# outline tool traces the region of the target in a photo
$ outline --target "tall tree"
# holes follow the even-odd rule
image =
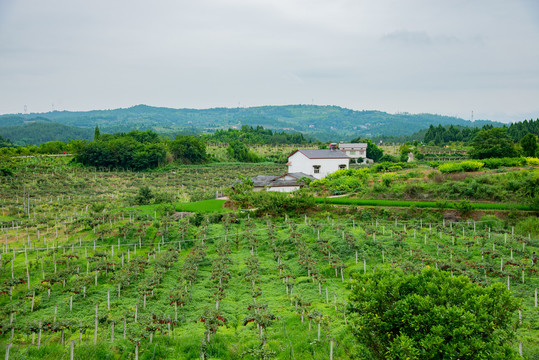
[[[100,131],[98,126],[96,125],[94,132],[94,141],[98,141],[100,136]]]
[[[0,147],[8,147],[13,146],[12,142],[7,138],[4,138],[1,134],[0,136]]]
[[[517,156],[517,154],[512,141],[507,134],[507,130],[505,127],[489,128],[485,127],[477,133],[472,142],[473,149],[470,154],[472,158],[478,159],[491,158],[513,157]]]
[[[529,133],[523,137],[520,142],[520,144],[522,148],[525,155],[530,157],[534,157],[536,153],[538,145],[537,146],[537,141],[536,136],[530,133]]]
[[[176,159],[180,162],[184,164],[200,164],[206,162],[208,157],[206,151],[206,145],[199,139],[193,136],[178,135],[169,145],[170,150]]]

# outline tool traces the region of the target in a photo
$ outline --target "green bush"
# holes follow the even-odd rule
[[[515,228],[518,233],[525,234],[529,234],[532,236],[538,236],[539,234],[539,218],[535,217],[528,217],[524,219],[519,221],[515,226]]]
[[[383,163],[384,162],[391,162],[395,163],[400,162],[400,158],[398,157],[387,154],[385,154],[378,160]]]
[[[375,172],[380,172],[395,171],[403,169],[404,168],[408,168],[416,166],[402,162],[382,162],[373,166],[372,169]]]
[[[490,158],[488,159],[484,159],[480,162],[483,162],[485,167],[489,169],[497,169],[501,167],[514,167],[521,166],[526,164],[526,160],[523,158]]]
[[[138,189],[140,190],[135,198],[135,203],[138,205],[146,205],[150,203],[154,197],[155,196],[152,192],[152,191],[148,186],[144,186]]]
[[[407,275],[393,271],[378,271],[373,274],[356,274],[352,282],[349,303],[351,329],[358,342],[366,349],[368,359],[438,359],[442,358],[479,359],[517,359],[518,355],[511,340],[515,338],[512,317],[519,304],[509,290],[505,289],[503,283],[497,283],[485,288],[473,283],[467,276],[452,277],[448,272],[426,269],[418,274]]]
[[[494,215],[483,215],[479,220],[480,223],[483,228],[488,228],[495,229],[499,227],[500,223],[500,219]]]
[[[474,207],[472,203],[468,200],[462,200],[462,201],[455,203],[455,207],[461,216],[465,217],[469,215],[474,209]]]
[[[384,174],[382,177],[382,182],[385,187],[389,187],[394,178],[395,177],[391,174]]]
[[[440,172],[445,173],[461,172],[465,171],[467,172],[480,170],[484,165],[484,163],[479,161],[471,160],[468,160],[457,163],[445,163],[439,166],[438,169]]]
[[[323,188],[328,190],[334,194],[342,194],[350,192],[361,192],[365,187],[369,177],[369,170],[365,168],[361,169],[354,169],[340,170],[328,175],[325,178],[308,182],[311,188]]]
[[[463,171],[461,166],[460,163],[445,163],[438,166],[438,170],[443,173],[448,173],[459,172]]]
[[[473,171],[477,171],[483,168],[484,164],[483,162],[472,160],[466,160],[468,161],[463,161],[460,163],[464,171],[469,172]]]
[[[14,174],[11,168],[7,167],[4,167],[0,168],[0,176],[8,177],[12,177]]]
[[[281,215],[285,213],[294,214],[302,213],[311,208],[315,205],[314,198],[299,191],[294,194],[285,193],[270,191],[258,191],[256,192],[248,192],[241,198],[240,202],[241,208],[256,208],[258,215],[272,214],[276,215],[277,214]],[[237,200],[237,196],[231,196],[231,199]]]

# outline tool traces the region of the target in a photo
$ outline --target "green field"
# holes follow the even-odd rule
[[[0,357],[4,357],[9,343],[9,359],[68,359],[72,343],[75,359],[133,359],[137,351],[140,359],[251,359],[262,358],[291,359],[328,359],[332,345],[334,359],[364,359],[365,349],[354,337],[350,329],[349,306],[350,278],[373,272],[394,271],[415,274],[428,267],[467,277],[481,286],[507,282],[522,311],[522,324],[517,313],[512,314],[515,338],[509,341],[514,352],[522,341],[524,359],[539,358],[539,316],[533,293],[539,286],[536,267],[531,267],[531,253],[538,253],[537,218],[521,215],[501,221],[494,217],[456,222],[445,219],[443,211],[424,218],[414,212],[402,217],[391,209],[379,213],[368,209],[325,206],[323,202],[301,214],[254,218],[255,212],[236,212],[223,208],[224,200],[184,201],[201,193],[214,194],[242,172],[242,165],[181,167],[153,173],[103,172],[73,166],[64,159],[19,159],[14,166],[14,177],[0,178],[1,205],[5,215],[0,221]],[[149,185],[157,198],[172,201],[138,206],[131,204],[141,186]],[[375,205],[391,207],[401,202],[361,203],[359,199],[333,198],[326,201],[360,207]],[[280,167],[263,164],[244,166],[245,173],[271,173]],[[175,212],[195,212],[188,219],[176,220]],[[419,208],[416,201],[401,204]],[[257,327],[257,321],[263,321],[262,332]]]
[[[361,199],[339,197],[337,198],[316,198],[315,202],[322,204],[348,205],[357,206],[397,207],[405,207],[428,208],[439,209],[441,208],[458,209],[458,202],[454,202],[414,201],[399,200]],[[536,210],[531,205],[521,204],[495,203],[475,202],[469,202],[473,209],[482,210],[516,210],[529,211]]]
[[[176,212],[177,211],[191,212],[198,213],[220,213],[228,211],[222,207],[224,206],[225,200],[214,199],[216,200],[207,200],[189,203],[180,203],[175,205]]]
[[[24,282],[13,287],[10,301],[9,288],[0,299],[5,316],[15,313],[13,348],[29,357],[59,358],[67,351],[70,339],[74,340],[79,358],[100,358],[104,356],[126,359],[133,356],[135,342],[140,341],[140,358],[198,358],[203,350],[212,358],[244,358],[243,354],[258,343],[256,327],[242,325],[243,319],[249,315],[248,305],[253,303],[253,289],[257,289],[257,303],[265,304],[278,319],[266,330],[268,347],[281,359],[290,359],[292,351],[296,359],[326,358],[333,338],[337,358],[351,358],[361,352],[344,323],[348,279],[352,274],[389,269],[400,269],[406,272],[417,272],[428,265],[467,276],[484,285],[510,278],[512,292],[522,300],[524,318],[522,326],[517,327],[518,338],[523,341],[526,356],[537,356],[538,313],[533,303],[533,291],[539,284],[537,276],[527,264],[530,252],[539,250],[537,241],[497,227],[488,229],[489,224],[478,222],[427,224],[416,222],[374,222],[364,223],[336,218],[304,218],[286,221],[275,219],[272,231],[264,221],[236,220],[229,224],[219,223],[196,226],[167,223],[166,218],[151,221],[116,219],[97,228],[101,238],[75,228],[69,231],[72,241],[60,236],[56,238],[53,229],[40,232],[40,239],[36,239],[35,229],[28,230],[32,242],[24,247],[11,241],[17,229],[8,229],[8,251],[3,254],[5,264],[1,279],[4,284],[11,278],[10,261],[15,248],[14,277]],[[207,309],[215,308],[215,263],[224,255],[217,253],[224,247],[229,247],[227,271],[230,275],[220,299],[219,312],[227,321],[227,326],[218,328],[211,342],[204,344],[205,328],[200,319]],[[203,251],[193,283],[190,287],[182,277],[190,253],[202,245]],[[170,299],[173,289],[188,287],[188,298],[176,317]],[[316,310],[324,314],[319,342],[314,319],[309,332],[307,314]],[[259,264],[253,283],[245,280],[248,270],[246,259],[256,258]],[[41,347],[31,346],[32,329],[39,329],[39,321],[43,324]],[[299,260],[308,255],[316,264],[317,281]],[[123,278],[131,265],[141,260],[145,262],[137,275],[132,274],[130,281]],[[4,319],[2,343],[10,343],[9,317]],[[93,345],[95,308],[98,304],[97,345]],[[499,271],[500,256],[512,264]],[[24,283],[26,277],[25,258],[29,264],[30,284]],[[333,260],[329,262],[322,249],[331,249]],[[115,341],[111,342],[112,322],[115,326]],[[123,339],[124,318],[127,328],[127,339]],[[135,305],[139,306],[137,323],[134,319]],[[525,284],[521,282],[521,268],[525,270]],[[293,292],[287,294],[286,278]],[[296,301],[310,305],[296,308]],[[171,337],[168,333],[168,322],[174,331]],[[342,277],[340,272],[339,261],[344,263]],[[177,256],[166,263],[169,253]],[[102,266],[115,262],[114,269]],[[63,330],[64,346],[60,345]],[[121,296],[116,295],[121,284]],[[148,341],[152,332],[152,346]]]

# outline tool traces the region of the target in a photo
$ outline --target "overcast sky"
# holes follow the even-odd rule
[[[514,121],[539,117],[539,0],[112,0],[0,0],[0,113],[22,113],[26,104],[29,111],[112,109],[140,104],[178,108],[197,108],[295,104],[337,105],[359,110],[372,109],[390,112],[435,113],[470,118],[473,110],[475,119]]]

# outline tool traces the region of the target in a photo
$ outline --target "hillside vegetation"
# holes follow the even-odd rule
[[[101,110],[82,112],[57,111],[40,114],[0,116],[0,126],[17,125],[25,120],[29,120],[37,116],[45,118],[50,121],[70,126],[93,129],[97,124],[104,133],[124,132],[151,129],[160,133],[173,136],[178,133],[209,132],[247,125],[255,127],[259,126],[276,131],[299,132],[322,141],[337,141],[350,139],[359,135],[370,137],[378,135],[403,135],[412,134],[431,125],[442,125],[482,126],[486,124],[503,125],[488,121],[479,121],[471,122],[459,118],[430,114],[391,114],[379,111],[357,111],[334,106],[300,105],[268,106],[244,108],[182,109],[163,108],[139,105],[127,109]]]
[[[56,141],[60,141],[67,142],[71,140],[91,140],[93,137],[93,129],[83,128],[65,125],[58,123],[38,122],[17,126],[0,127],[0,134],[11,141],[15,145],[23,146],[30,145],[40,145],[47,142]]]

